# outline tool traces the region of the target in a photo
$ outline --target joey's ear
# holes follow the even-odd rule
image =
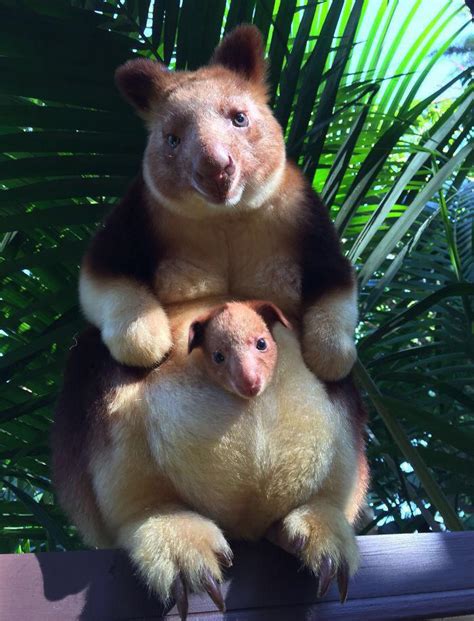
[[[288,329],[292,329],[291,324],[281,310],[277,306],[270,302],[262,301],[253,301],[246,303],[262,317],[269,329],[278,321]]]
[[[146,119],[148,118],[153,104],[157,102],[167,87],[173,80],[174,74],[168,70],[164,64],[143,58],[128,61],[117,69],[115,73],[115,83],[124,98],[135,108],[139,115]]]
[[[189,328],[188,339],[188,354],[190,354],[193,350],[197,348],[202,347],[204,340],[205,331],[208,321],[204,320],[197,320],[192,323]]]
[[[262,36],[260,32],[255,26],[249,25],[242,25],[237,27],[228,34],[224,38],[215,51],[211,60],[211,64],[219,64],[239,74],[249,80],[263,84],[265,82],[266,68],[266,63],[264,57],[264,45]]]

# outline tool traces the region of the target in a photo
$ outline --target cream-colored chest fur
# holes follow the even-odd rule
[[[157,295],[164,305],[214,296],[224,296],[237,299],[270,299],[281,306],[287,312],[296,312],[300,293],[300,275],[296,257],[295,230],[281,219],[271,216],[269,207],[265,215],[256,213],[230,218],[212,218],[204,220],[185,219],[171,214],[163,214],[160,225],[167,249],[167,257],[161,262],[156,274],[155,283]]]
[[[184,374],[182,365],[174,373],[170,366],[159,381],[151,381],[146,390],[147,424],[150,447],[161,471],[166,473],[184,501],[202,513],[216,520],[222,527],[235,536],[260,537],[271,523],[310,498],[325,484],[342,449],[339,438],[348,436],[341,428],[347,426],[343,414],[331,405],[321,384],[304,366],[296,336],[278,325],[275,332],[279,350],[279,363],[273,382],[262,395],[255,399],[246,401],[225,392],[206,378],[193,354]]]

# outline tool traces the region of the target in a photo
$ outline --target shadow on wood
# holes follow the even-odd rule
[[[207,596],[198,593],[190,598],[190,619],[240,621],[271,621],[352,620],[418,619],[474,613],[474,532],[358,537],[362,559],[360,571],[350,584],[349,599],[345,605],[339,604],[337,590],[332,586],[325,599],[317,600],[317,580],[306,571],[301,569],[297,560],[266,542],[256,544],[234,543],[235,560],[223,588],[227,609],[225,614],[218,613]],[[140,582],[124,554],[114,550],[0,556],[0,621],[65,621],[74,619],[101,621],[162,619],[165,613],[159,601],[150,594]],[[179,617],[173,607],[165,617],[171,619]]]

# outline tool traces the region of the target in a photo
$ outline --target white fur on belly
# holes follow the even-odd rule
[[[273,381],[262,395],[254,399],[244,400],[222,390],[197,369],[190,367],[177,369],[176,375],[169,371],[147,388],[148,428],[151,449],[161,469],[170,477],[180,494],[194,507],[216,520],[225,527],[242,503],[250,502],[254,514],[284,511],[306,500],[322,485],[332,467],[340,434],[346,426],[344,415],[331,404],[323,386],[304,364],[296,335],[277,325],[275,333],[279,349],[279,363]]]

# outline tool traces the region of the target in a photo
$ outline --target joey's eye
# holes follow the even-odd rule
[[[213,359],[216,364],[220,364],[224,362],[225,358],[224,356],[221,352],[217,351],[213,353]]]
[[[180,143],[180,138],[175,135],[171,134],[168,134],[166,138],[168,144],[171,148],[175,149]]]
[[[247,115],[242,112],[238,112],[233,115],[232,121],[233,125],[237,127],[246,127],[249,125],[249,121]]]
[[[265,339],[263,338],[259,338],[257,341],[256,346],[258,350],[263,351],[267,349],[267,343]]]

